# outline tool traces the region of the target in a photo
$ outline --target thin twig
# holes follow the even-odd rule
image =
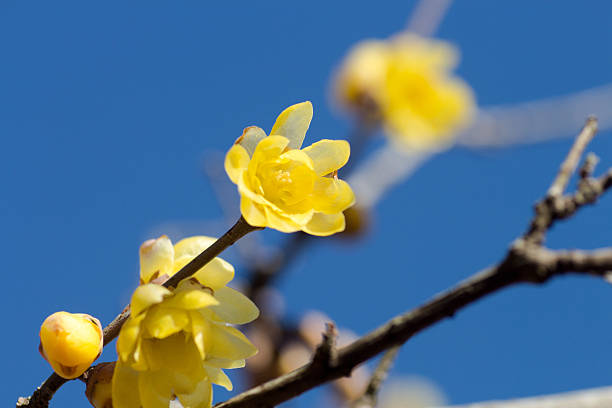
[[[581,179],[586,179],[593,176],[592,175],[599,160],[598,156],[593,153],[589,153],[580,169],[579,174]]]
[[[326,329],[322,336],[322,341],[316,349],[312,359],[312,365],[316,365],[324,367],[328,367],[334,364],[336,356],[336,343],[338,334],[334,324],[330,322],[326,324]]]
[[[352,404],[352,408],[373,408],[377,405],[378,394],[382,384],[386,379],[395,359],[399,352],[401,346],[397,346],[390,349],[385,352],[372,375],[370,380],[363,395]]]
[[[562,164],[557,176],[549,188],[547,195],[550,197],[560,196],[565,190],[571,176],[575,171],[582,155],[587,145],[592,139],[597,131],[597,120],[593,117],[589,117],[584,127],[576,139],[565,160]]]
[[[227,248],[235,243],[236,241],[250,232],[263,229],[262,227],[254,227],[247,223],[245,219],[241,216],[234,226],[229,229],[223,236],[218,239],[209,247],[191,261],[164,283],[165,288],[175,287],[182,280],[194,274],[200,269],[211,261]]]
[[[254,227],[248,224],[241,216],[237,223],[229,229],[225,234],[218,239],[209,247],[197,256],[163,284],[167,288],[175,287],[180,281],[192,275],[212,260],[227,248],[233,244],[239,239],[250,232],[261,229],[261,227]],[[47,408],[50,400],[54,394],[67,380],[63,379],[53,372],[48,378],[30,397],[26,398],[20,397],[17,403],[17,407],[27,406],[30,408]],[[104,345],[108,344],[118,335],[121,328],[129,316],[129,307],[126,307],[110,324],[105,327],[103,332],[104,338]]]

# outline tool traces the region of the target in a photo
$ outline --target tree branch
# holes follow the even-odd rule
[[[216,408],[263,407],[275,406],[319,385],[350,374],[353,368],[386,350],[400,346],[415,334],[448,317],[453,316],[456,312],[489,294],[517,283],[542,283],[555,276],[571,273],[605,276],[612,270],[612,248],[589,251],[554,251],[544,248],[540,244],[554,221],[572,216],[581,206],[593,202],[612,186],[612,169],[598,179],[590,179],[580,185],[577,192],[569,196],[562,195],[570,176],[575,170],[581,155],[596,128],[595,120],[590,118],[568,154],[552,186],[553,194],[548,194],[536,207],[536,213],[527,232],[515,241],[502,261],[496,265],[476,274],[417,308],[395,318],[346,347],[339,350],[335,359],[325,368],[312,362],[288,374],[265,383],[215,406]]]
[[[376,407],[379,391],[391,368],[395,359],[399,352],[401,346],[397,346],[390,349],[385,352],[371,377],[364,394],[351,405],[352,408],[372,408]]]
[[[578,165],[578,163],[586,147],[592,139],[597,131],[597,120],[593,117],[589,117],[585,126],[576,139],[569,153],[563,163],[555,179],[549,189],[547,195],[550,196],[558,196],[564,193],[571,176],[575,171]]]

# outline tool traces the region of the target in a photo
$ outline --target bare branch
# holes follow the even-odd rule
[[[564,95],[513,104],[481,107],[472,125],[457,136],[457,144],[472,148],[502,148],[507,146],[538,143],[572,136],[574,130],[584,125],[584,118],[590,114],[595,114],[598,119],[599,130],[610,129],[612,125],[612,111],[608,108],[612,97],[612,83],[606,84]]]
[[[528,230],[524,237],[527,241],[537,244],[541,244],[544,240],[546,233],[556,221],[566,219],[574,215],[577,210],[586,205],[595,203],[602,194],[612,187],[612,168],[607,173],[596,179],[590,178],[582,179],[578,186],[578,190],[573,195],[567,196],[563,196],[547,197],[536,204],[535,209],[536,215],[531,222]]]
[[[373,408],[377,405],[378,393],[392,366],[394,361],[400,350],[400,346],[397,346],[390,349],[385,352],[371,377],[370,381],[363,395],[351,405],[354,408]]]
[[[594,136],[597,130],[597,120],[593,117],[589,117],[583,129],[576,139],[565,160],[562,164],[560,169],[547,194],[550,197],[558,196],[564,193],[571,176],[575,171],[582,155],[586,147]]]
[[[218,408],[240,408],[263,406],[275,406],[319,385],[350,374],[353,368],[385,350],[402,344],[415,334],[454,314],[464,307],[494,292],[517,283],[525,282],[540,283],[554,276],[572,272],[596,275],[604,275],[606,271],[612,270],[612,248],[589,252],[577,251],[557,252],[543,249],[531,243],[529,247],[513,248],[505,259],[497,266],[484,270],[418,308],[397,317],[348,346],[339,350],[336,361],[325,370],[311,363],[283,376],[258,386],[216,406]]]
[[[275,406],[319,385],[350,374],[355,367],[384,351],[401,345],[415,334],[454,314],[466,306],[496,291],[518,283],[542,283],[555,276],[570,273],[605,276],[612,270],[612,248],[589,251],[554,251],[541,247],[542,238],[555,220],[569,217],[585,204],[595,202],[612,184],[612,169],[598,179],[590,179],[580,185],[576,193],[569,196],[561,195],[578,164],[580,157],[596,128],[595,123],[591,118],[570,151],[553,184],[552,192],[538,204],[529,230],[513,244],[505,257],[499,264],[478,273],[419,307],[395,318],[346,347],[339,350],[336,358],[323,370],[314,361],[288,374],[265,383],[216,406],[220,408]]]
[[[598,156],[593,153],[589,153],[586,158],[581,168],[580,169],[579,174],[581,179],[586,179],[592,177],[595,167],[599,161]]]
[[[54,373],[47,378],[47,379],[31,396],[26,398],[22,397],[19,398],[16,405],[17,408],[26,406],[29,407],[39,408],[48,407],[50,400],[54,394],[67,380]]]
[[[323,338],[321,344],[317,348],[312,358],[312,365],[320,365],[324,367],[328,367],[333,364],[336,357],[336,352],[335,345],[337,338],[337,332],[334,324],[330,322],[331,323],[326,323],[326,330],[323,334]]]

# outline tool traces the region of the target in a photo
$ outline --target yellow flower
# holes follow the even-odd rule
[[[221,369],[243,367],[246,358],[256,354],[256,349],[242,333],[230,325],[250,322],[258,316],[258,309],[248,298],[237,291],[226,286],[234,277],[234,268],[221,258],[216,258],[190,278],[182,281],[173,292],[155,283],[146,283],[137,288],[131,299],[131,315],[122,328],[117,341],[118,360],[115,369],[112,388],[114,408],[153,407],[167,408],[170,401],[176,396],[185,408],[210,407],[212,399],[211,382],[232,390],[232,383]],[[148,282],[166,274],[170,276],[214,242],[213,238],[199,236],[185,239],[173,246],[168,238],[164,236],[156,240],[147,241],[141,248],[141,281]]]
[[[77,378],[88,369],[95,359],[100,355],[103,345],[102,329],[99,320],[87,314],[75,314],[62,311],[53,314],[46,318],[40,329],[40,351],[42,355],[50,364],[55,372],[60,376],[67,379]]]
[[[335,86],[335,96],[343,106],[362,115],[374,115],[381,120],[387,134],[404,146],[412,148],[428,148],[442,146],[450,143],[457,132],[469,124],[475,110],[474,98],[471,90],[465,82],[451,74],[456,65],[457,53],[450,44],[418,37],[410,34],[402,34],[385,41],[376,40],[366,41],[356,45],[345,60],[336,77]]]
[[[253,226],[273,228],[283,232],[303,231],[314,235],[325,236],[344,230],[345,220],[342,212],[354,203],[354,194],[347,182],[337,179],[337,172],[348,160],[351,149],[347,141],[323,139],[301,150],[302,144],[313,115],[312,104],[308,101],[288,107],[278,117],[268,137],[260,127],[252,126],[247,128],[226,155],[225,168],[229,177],[238,187],[241,198],[241,212],[246,221]]]

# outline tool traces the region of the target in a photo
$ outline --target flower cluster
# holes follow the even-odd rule
[[[313,235],[326,236],[344,230],[345,222],[343,211],[354,204],[354,195],[349,185],[337,177],[337,171],[348,161],[350,150],[349,142],[338,140],[322,140],[303,149],[301,147],[312,118],[313,110],[310,101],[290,106],[278,116],[269,136],[258,126],[247,127],[226,155],[225,168],[230,180],[237,184],[241,199],[241,213],[248,223],[254,226],[269,227],[285,232],[303,231]]]
[[[451,142],[454,135],[469,123],[475,109],[474,97],[468,85],[451,73],[457,62],[457,53],[451,45],[443,42],[426,39],[410,34],[402,34],[385,41],[375,40],[362,42],[353,48],[338,71],[335,83],[335,97],[343,107],[367,118],[374,117],[381,120],[387,134],[404,146],[421,149],[442,146]]]
[[[184,239],[173,246],[169,239],[164,236],[158,239],[145,242],[141,248],[141,286],[137,288],[132,297],[130,316],[122,328],[117,343],[118,360],[115,367],[112,385],[113,404],[114,408],[153,407],[167,408],[171,400],[176,397],[185,408],[210,407],[212,399],[212,382],[231,390],[233,385],[222,369],[236,368],[244,366],[246,358],[256,354],[256,349],[244,335],[231,325],[248,323],[258,316],[258,309],[249,299],[237,291],[226,286],[234,278],[234,268],[221,258],[216,258],[188,279],[181,281],[174,291],[151,282],[171,276],[216,240],[201,236]]]

